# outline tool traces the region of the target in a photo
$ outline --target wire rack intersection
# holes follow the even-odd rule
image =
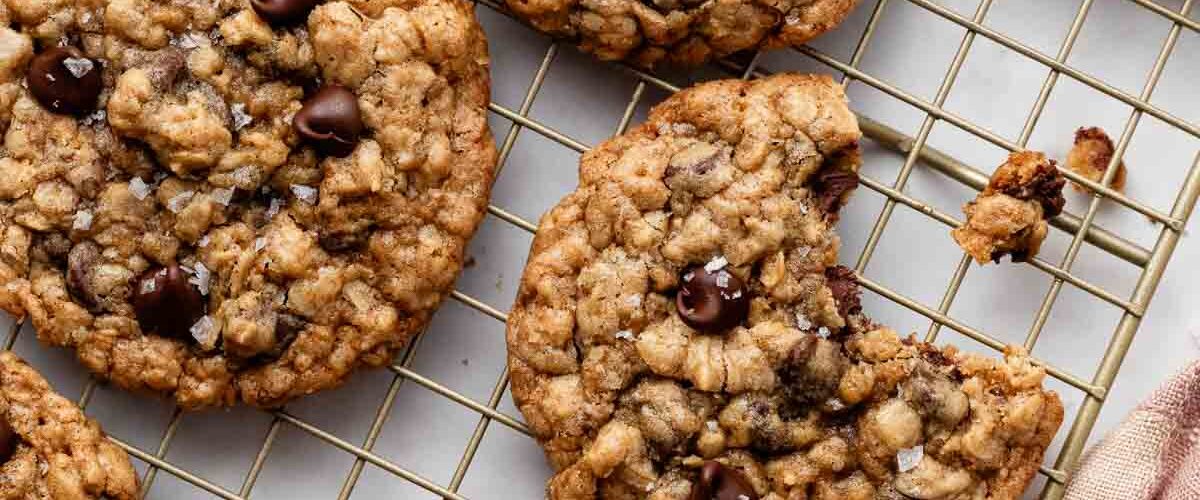
[[[925,304],[863,275],[896,209],[902,205],[945,225],[948,230],[962,221],[904,190],[918,163],[978,191],[987,183],[987,174],[927,145],[933,126],[942,122],[1007,151],[1025,148],[1057,84],[1064,75],[1132,108],[1116,143],[1114,156],[1099,184],[1064,170],[1068,178],[1091,189],[1093,196],[1083,215],[1064,213],[1050,223],[1070,237],[1070,245],[1059,263],[1036,258],[1028,263],[1052,280],[1022,344],[1037,356],[1034,347],[1065,284],[1114,306],[1121,315],[1095,373],[1087,377],[1039,360],[1052,377],[1083,393],[1084,399],[1075,416],[1053,466],[1039,469],[1046,481],[1039,498],[1055,500],[1061,498],[1072,466],[1077,462],[1147,308],[1200,195],[1200,150],[1194,157],[1169,213],[1107,188],[1143,116],[1148,115],[1195,139],[1200,138],[1200,126],[1149,102],[1182,32],[1200,33],[1200,23],[1190,17],[1195,0],[1185,0],[1177,11],[1148,0],[1124,0],[1171,23],[1139,95],[1133,95],[1066,63],[1095,0],[1082,0],[1056,55],[1045,54],[984,24],[995,0],[981,0],[970,17],[930,0],[879,0],[873,4],[865,0],[859,8],[872,10],[849,59],[844,61],[807,45],[792,49],[842,76],[842,83],[860,82],[923,113],[918,131],[911,136],[860,114],[860,124],[867,138],[905,158],[895,179],[887,181],[861,174],[862,185],[886,199],[854,267],[861,286],[930,320],[925,339],[933,342],[945,327],[999,352],[1005,345],[1001,340],[948,314],[971,265],[970,257],[963,253],[938,304]],[[165,459],[185,414],[176,408],[154,450],[140,448],[118,438],[109,438],[148,466],[142,480],[142,496],[149,492],[161,470],[217,497],[233,500],[249,498],[284,426],[291,426],[355,458],[345,475],[337,499],[349,499],[368,464],[446,499],[464,499],[459,491],[491,423],[498,423],[528,437],[530,433],[519,418],[498,409],[508,385],[508,369],[503,368],[486,401],[475,400],[411,368],[424,334],[417,336],[388,369],[392,378],[362,442],[354,444],[284,409],[268,412],[271,422],[238,491],[233,491]],[[449,482],[437,483],[373,451],[404,382],[411,382],[477,414],[477,421]],[[907,2],[964,29],[955,54],[932,99],[926,100],[859,68],[889,3]],[[944,108],[974,42],[981,37],[1042,66],[1047,75],[1016,139],[1008,139]],[[529,116],[561,47],[550,42],[516,110],[493,102],[488,109],[510,123],[506,132],[495,131],[499,150],[498,179],[520,134],[527,130],[581,154],[591,146]],[[1085,242],[1142,270],[1132,293],[1120,295],[1071,272]],[[1158,236],[1150,249],[1095,224],[1096,213],[1105,200],[1143,215],[1158,225]],[[649,89],[672,93],[680,88],[663,77],[628,66],[612,64],[638,81],[614,132],[619,134],[628,128]],[[743,79],[765,75],[757,54],[715,62],[723,72]],[[503,324],[506,312],[456,289],[450,298]],[[532,235],[537,224],[492,203],[488,214]],[[98,387],[94,377],[85,385],[78,403],[85,409]],[[512,17],[497,0],[476,0],[478,7]],[[4,347],[11,350],[25,322],[16,321]]]

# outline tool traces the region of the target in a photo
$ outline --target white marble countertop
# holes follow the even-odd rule
[[[1200,353],[1193,335],[1200,334],[1200,244],[1183,238],[1094,430],[1093,441],[1113,426],[1152,388]],[[443,486],[449,485],[480,415],[411,381],[403,381],[373,449],[375,454]],[[613,133],[638,83],[629,73],[562,47],[528,116],[585,144],[594,145]],[[965,31],[905,0],[891,0],[882,13],[877,32],[861,60],[862,70],[931,102]],[[944,108],[1015,142],[1048,73],[1046,68],[981,37],[975,40]],[[417,351],[411,370],[486,404],[504,364],[503,324],[457,301],[448,299]],[[1067,63],[1134,95],[1140,93],[1171,24],[1127,0],[1096,0]],[[244,409],[183,415],[165,453],[166,460],[234,493],[238,492],[273,422],[270,414]],[[961,255],[940,223],[900,205],[865,271],[869,278],[936,308]],[[1006,264],[971,268],[949,313],[964,323],[1020,344],[1052,280],[1031,266]],[[286,422],[279,429],[251,495],[257,498],[337,498],[355,457]],[[494,189],[494,204],[532,222],[575,185],[578,154],[528,129],[520,133]],[[1121,315],[1115,307],[1067,284],[1054,307],[1034,354],[1089,380]],[[502,424],[489,425],[459,491],[468,498],[538,498],[549,472],[534,442]],[[1200,141],[1151,117],[1142,117],[1125,157],[1129,165],[1128,195],[1168,213],[1185,174],[1200,149]],[[490,215],[469,250],[477,263],[464,272],[457,289],[501,311],[508,311],[532,235]],[[1061,77],[1027,145],[1062,159],[1078,126],[1098,125],[1119,136],[1132,109],[1067,77]],[[361,446],[394,379],[389,371],[356,375],[344,388],[290,404],[287,412],[353,445]],[[550,41],[481,5],[477,10],[491,38],[495,103],[518,110]],[[1078,1],[995,0],[984,24],[1052,56],[1057,53],[1078,7]],[[174,410],[163,401],[100,386],[86,409],[113,435],[145,450],[157,450]],[[1200,120],[1200,34],[1184,29],[1151,102],[1194,124]],[[88,378],[68,351],[42,349],[27,326],[14,347],[67,395],[79,395]],[[857,81],[848,88],[855,110],[914,136],[925,116],[921,111]],[[1072,271],[1122,297],[1129,297],[1140,269],[1086,245]],[[844,239],[842,262],[854,265],[885,198],[863,187],[845,210],[839,229]],[[933,127],[929,143],[988,173],[1003,160],[1004,151],[941,121]],[[974,192],[918,163],[904,191],[956,217]],[[429,492],[368,463],[351,498],[435,498]],[[1111,202],[1104,203],[1096,222],[1150,249],[1161,227]],[[866,0],[842,29],[817,41],[816,48],[847,61],[877,1]],[[925,333],[930,321],[868,291],[864,306],[873,317],[899,329]],[[893,183],[903,158],[867,143],[864,173],[887,184]],[[166,472],[158,472],[149,497],[179,500],[214,496]],[[766,56],[762,64],[772,71],[830,71],[827,67],[790,50]],[[1081,401],[1081,392],[1057,381],[1050,382],[1067,403],[1068,419],[1058,437],[1061,443]],[[1057,265],[1070,243],[1069,235],[1053,229],[1042,256]],[[710,68],[667,78],[677,84],[721,76]],[[649,86],[640,103],[636,120],[666,94]],[[938,340],[980,350],[972,341],[946,328]],[[1066,210],[1082,215],[1089,199],[1071,191]],[[975,1],[941,1],[969,18],[975,12]],[[511,122],[493,113],[492,124],[500,142],[509,131]],[[506,392],[498,410],[518,416]],[[1159,0],[1165,7],[1177,9],[1183,0]]]

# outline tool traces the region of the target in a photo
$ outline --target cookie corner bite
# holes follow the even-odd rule
[[[52,498],[66,500],[133,500],[138,496],[137,476],[125,451],[107,439],[97,422],[85,416],[74,403],[55,393],[43,377],[12,352],[0,352],[0,463],[0,472],[7,478],[0,486],[0,494],[7,498]]]
[[[547,486],[548,498],[781,499],[977,498],[1017,499],[1031,477],[1062,418],[1061,401],[1041,386],[1044,372],[1016,347],[998,360],[924,344],[874,323],[863,314],[855,272],[836,265],[839,240],[833,228],[842,204],[857,184],[859,129],[839,84],[824,76],[782,74],[759,80],[710,82],[679,92],[652,109],[647,122],[594,148],[581,158],[579,188],[542,217],[506,330],[513,398],[555,472]]]
[[[1049,230],[1046,220],[1061,213],[1066,201],[1061,192],[1067,180],[1057,169],[1055,161],[1046,157],[1043,153],[1032,151],[1012,152],[1007,159],[993,174],[987,186],[976,198],[962,207],[968,219],[963,225],[952,230],[951,235],[958,245],[979,263],[998,262],[1005,255],[1011,256],[1013,262],[1024,262],[1036,256]]]
[[[625,60],[644,68],[661,64],[693,66],[742,51],[793,46],[798,46],[836,27],[850,14],[860,0],[807,0],[778,3],[758,3],[741,0],[724,0],[705,2],[690,0],[654,0],[650,2],[623,0],[608,2],[569,0],[505,0],[508,9],[537,29],[556,37],[572,41],[582,50],[606,61]]]
[[[123,0],[56,3],[9,0],[12,24],[0,28],[0,40],[14,41],[0,53],[0,167],[9,174],[0,179],[0,308],[31,319],[44,343],[72,348],[87,368],[127,389],[166,394],[187,409],[244,403],[267,407],[340,384],[357,367],[381,365],[427,322],[461,270],[465,246],[485,214],[497,155],[486,117],[490,82],[487,42],[470,5],[460,0],[345,0],[322,2],[215,2]]]

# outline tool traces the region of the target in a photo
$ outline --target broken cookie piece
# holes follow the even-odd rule
[[[39,373],[11,352],[2,352],[0,356],[0,476],[0,499],[131,500],[139,495],[136,475],[126,452],[107,438],[97,422],[89,418],[71,401],[56,393]]]
[[[1069,153],[1066,162],[1069,169],[1094,182],[1100,183],[1112,159],[1114,152],[1114,146],[1112,141],[1102,128],[1097,127],[1079,128],[1075,133],[1074,144]],[[1116,171],[1108,187],[1118,192],[1123,192],[1126,180],[1126,165],[1121,159],[1116,166]],[[1090,189],[1078,183],[1072,183],[1073,187],[1080,192],[1091,193]]]
[[[1037,254],[1048,230],[1046,219],[1060,214],[1066,201],[1061,194],[1066,179],[1056,170],[1055,163],[1040,152],[1023,151],[1010,154],[1008,160],[997,169],[984,191],[973,201],[964,206],[967,222],[951,232],[954,240],[979,263],[997,262],[1005,255],[1011,255],[1012,262],[1025,262]]]

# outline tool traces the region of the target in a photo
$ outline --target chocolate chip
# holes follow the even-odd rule
[[[825,269],[825,273],[827,281],[827,285],[830,289],[837,305],[839,314],[845,319],[854,314],[862,312],[860,289],[853,270],[841,265]]]
[[[758,496],[746,477],[738,470],[724,466],[719,462],[710,460],[705,462],[701,470],[698,480],[694,483],[691,491],[690,500],[757,500]]]
[[[1005,194],[1019,199],[1036,201],[1042,205],[1045,217],[1049,218],[1059,215],[1062,211],[1065,204],[1065,200],[1062,191],[1066,183],[1065,177],[1058,171],[1054,160],[1047,160],[1038,163],[1032,179],[1028,181],[1005,186],[1000,190]]]
[[[156,334],[165,337],[191,341],[193,338],[189,330],[204,314],[205,308],[204,298],[198,289],[190,283],[188,275],[178,264],[167,267],[149,270],[138,279],[133,301],[136,317],[143,332]]]
[[[73,246],[67,256],[67,271],[66,282],[68,291],[94,313],[102,300],[91,285],[91,274],[99,262],[101,254],[99,246],[89,240]]]
[[[0,416],[0,464],[8,461],[15,454],[18,438],[14,430],[8,420]]]
[[[321,0],[250,0],[255,12],[271,25],[282,26],[298,23],[306,20],[309,14]]]
[[[817,198],[816,202],[819,209],[828,214],[836,214],[841,207],[844,195],[858,187],[859,179],[855,172],[833,168],[823,169],[817,173],[813,182],[813,187]]]
[[[676,296],[676,306],[681,319],[690,326],[698,330],[711,331],[727,330],[741,323],[748,316],[749,302],[749,294],[744,283],[741,279],[724,269],[711,272],[700,266],[687,269],[681,278],[681,287]]]
[[[88,58],[76,47],[49,47],[33,59],[27,78],[30,91],[42,106],[55,113],[81,115],[94,111],[103,86],[101,65],[98,61]]]
[[[313,144],[322,154],[338,157],[345,157],[353,152],[363,128],[363,124],[357,98],[353,92],[339,85],[325,85],[305,103],[301,110],[294,116],[293,127],[303,139]]]

